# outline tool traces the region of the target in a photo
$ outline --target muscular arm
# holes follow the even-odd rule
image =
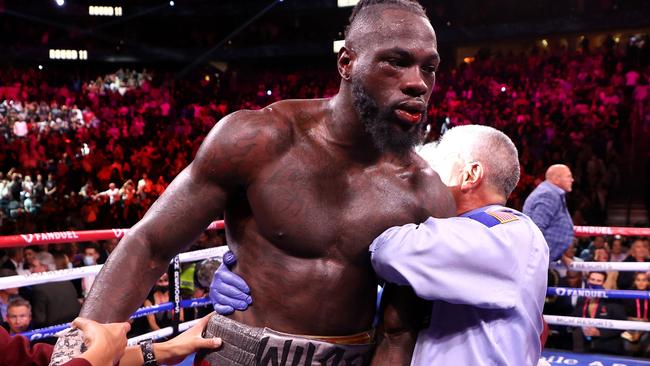
[[[281,133],[270,112],[260,111],[254,112],[246,111],[233,114],[220,121],[207,137],[192,163],[178,175],[139,223],[135,225],[121,241],[100,272],[81,312],[81,316],[101,322],[114,322],[125,321],[142,302],[154,282],[167,268],[172,257],[192,243],[208,225],[211,221],[221,214],[231,193],[244,188],[254,177],[255,172],[267,161],[274,158],[272,152],[276,151]]]

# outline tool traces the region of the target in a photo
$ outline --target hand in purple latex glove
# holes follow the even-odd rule
[[[230,269],[236,262],[236,258],[232,252],[229,251],[224,254],[222,263],[214,275],[210,288],[209,296],[216,312],[222,315],[227,315],[232,313],[236,310],[242,311],[247,309],[252,302],[250,294],[250,288],[241,277],[233,273]]]

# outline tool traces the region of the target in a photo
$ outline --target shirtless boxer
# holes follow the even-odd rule
[[[375,311],[376,285],[367,250],[372,240],[388,227],[426,220],[428,216],[445,217],[455,214],[454,201],[439,178],[412,149],[421,138],[439,59],[435,34],[425,12],[415,0],[362,0],[354,9],[345,43],[336,60],[341,79],[339,94],[329,99],[281,101],[259,111],[238,111],[226,117],[211,131],[192,162],[172,183],[139,223],[124,237],[99,274],[80,315],[103,322],[124,321],[141,304],[152,283],[165,271],[172,257],[187,247],[217,215],[225,213],[227,242],[239,260],[236,271],[251,285],[256,302],[248,311],[232,314],[226,328],[250,331],[255,350],[248,349],[227,329],[220,333],[225,345],[215,354],[221,364],[248,364],[242,359],[261,347],[256,331],[264,326],[282,333],[318,336],[286,336],[294,339],[287,364],[306,364],[311,348],[313,363],[325,357],[367,357],[370,351],[372,321]],[[268,343],[258,356],[271,357]],[[358,347],[344,347],[339,343],[355,343]]]

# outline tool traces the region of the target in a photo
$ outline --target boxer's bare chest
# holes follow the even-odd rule
[[[261,235],[273,245],[286,252],[296,256],[352,260],[366,260],[368,246],[376,236],[389,227],[412,222],[420,222],[430,215],[429,209],[435,200],[426,188],[429,178],[413,164],[396,158],[384,159],[371,163],[359,163],[330,152],[308,146],[295,148],[273,164],[263,170],[253,186],[249,187],[247,197]]]

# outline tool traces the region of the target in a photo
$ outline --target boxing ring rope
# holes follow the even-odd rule
[[[582,327],[586,326],[607,329],[627,330],[650,331],[650,323],[639,321],[630,321],[590,318],[573,317],[550,315],[543,315],[546,322],[551,325],[562,325],[576,327]],[[549,287],[547,290],[547,296],[564,296],[571,297],[573,296],[595,298],[630,299],[650,299],[650,291],[628,290],[615,290],[557,287]]]
[[[608,227],[586,226],[574,226],[574,233],[576,237],[603,236],[611,236],[615,235],[628,236],[650,236],[650,228],[626,227]]]
[[[27,234],[4,236],[0,236],[0,248],[5,248],[35,245],[92,241],[102,240],[121,239],[127,233],[129,229],[121,228],[113,228],[115,229],[100,230],[70,231]],[[574,232],[577,237],[586,237],[600,235],[644,236],[650,236],[650,228],[619,227],[574,226]],[[219,220],[211,223],[205,230],[217,230],[224,229],[225,225],[223,220]]]
[[[581,262],[575,261],[567,267],[563,264],[555,263],[551,263],[551,268],[555,269],[562,268],[566,268],[569,270],[579,272],[592,272],[590,271],[606,272],[611,271],[650,272],[650,262]]]
[[[565,296],[570,297],[575,296],[579,297],[600,298],[625,299],[650,299],[650,291],[628,290],[615,290],[599,289],[577,288],[555,287],[549,287],[547,290],[547,296]]]
[[[101,271],[102,265],[90,266],[36,273],[25,275],[19,275],[4,277],[0,278],[0,290],[8,288],[21,287],[57,281],[61,281],[81,278],[96,275]],[[221,258],[228,249],[227,246],[218,247],[205,249],[179,254],[179,259],[181,263],[191,262],[209,258]]]
[[[67,280],[96,275],[101,269],[102,265],[91,266],[24,275],[20,275],[0,278],[0,289],[16,287],[21,287],[36,284]],[[229,249],[226,245],[221,247],[211,248],[184,253],[182,253],[177,256],[179,263],[193,262],[199,260],[210,258],[214,258],[221,259],[224,253]],[[28,338],[31,341],[54,336],[59,332],[71,327],[69,323],[29,331],[21,334]],[[174,301],[156,305],[139,309],[129,318],[133,319],[164,311],[174,310],[175,306]],[[210,299],[205,298],[181,300],[178,303],[179,308],[190,308],[211,305]],[[155,339],[159,339],[174,334],[174,326],[170,326],[148,334]],[[183,331],[191,326],[193,322],[187,322],[178,324],[178,331]]]
[[[592,327],[604,329],[611,329],[633,331],[650,331],[650,323],[646,322],[634,321],[616,320],[593,318],[586,318],[562,316],[550,315],[544,315],[544,318],[549,325],[562,325],[574,327]]]
[[[612,329],[624,331],[635,331],[650,332],[650,322],[593,318],[574,317],[544,314],[544,320],[550,325],[556,325],[572,327],[591,327],[605,329]],[[547,296],[556,296],[622,299],[650,299],[650,291],[628,290],[614,290],[581,288],[547,287]],[[574,261],[568,266],[552,263],[551,268],[562,267],[572,271],[585,272],[595,271],[600,272],[618,271],[623,272],[650,272],[650,262],[582,262]],[[606,236],[620,235],[625,236],[650,236],[650,228],[610,227],[574,226],[575,237]]]
[[[129,229],[111,229],[105,230],[71,231],[0,236],[0,248],[103,240],[120,239],[125,236]],[[0,278],[0,289],[33,285],[81,278],[98,274],[102,265],[91,266]],[[578,327],[588,326],[607,329],[650,331],[650,323],[644,322],[543,315],[548,324]],[[547,296],[576,296],[580,297],[650,299],[650,291],[616,290],[600,290],[551,287],[547,289]],[[650,263],[640,262],[573,262],[567,269],[577,271],[650,271]],[[613,227],[574,226],[575,237],[585,237],[601,235],[643,236],[650,236],[650,228]],[[211,304],[208,298],[184,300],[176,298],[175,301],[138,309],[131,317],[132,319],[160,312],[183,308],[205,306]],[[228,250],[226,246],[178,254],[172,262],[176,267],[180,263],[192,262],[208,258],[220,257]],[[140,339],[160,339],[188,329],[199,320],[184,322],[129,339],[129,345],[137,344]],[[23,333],[30,341],[53,336],[57,333],[68,328],[70,324],[62,324]],[[216,230],[225,228],[223,219],[211,223],[206,230]]]
[[[72,231],[54,232],[0,236],[0,248],[8,248],[35,245],[40,245],[91,241],[121,239],[130,230],[123,228],[112,228],[114,229],[98,230]],[[225,228],[224,220],[219,220],[211,223],[205,230],[220,230]]]
[[[64,323],[66,324],[55,325],[44,328],[42,328],[20,333],[31,341],[54,336],[58,333],[70,327],[70,323]],[[143,307],[137,310],[129,319],[134,319],[157,313],[159,312],[172,310],[174,305],[172,302],[169,302],[147,307]],[[211,301],[207,298],[196,298],[198,299],[181,300],[181,308],[193,308],[211,305]],[[159,338],[165,337],[170,334],[160,335]]]
[[[168,327],[159,329],[159,330],[147,333],[128,339],[127,344],[129,346],[135,345],[140,341],[146,339],[158,340],[172,335],[174,331],[172,326]],[[180,323],[178,327],[179,332],[183,332],[188,329],[200,321],[200,319],[196,319],[188,322]]]

